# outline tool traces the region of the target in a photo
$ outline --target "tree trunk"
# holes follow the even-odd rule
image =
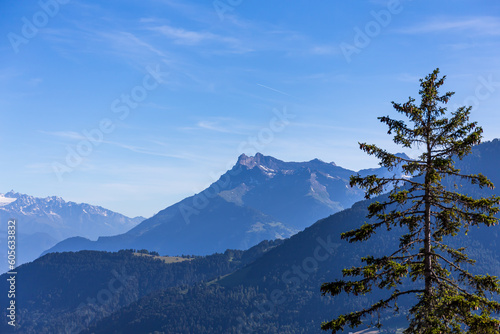
[[[425,191],[424,200],[425,204],[424,225],[424,266],[425,288],[425,293],[426,297],[430,297],[431,293],[431,272],[432,268],[431,257],[431,197],[430,191],[431,185],[432,157],[431,132],[431,124],[431,105],[427,111],[426,138],[427,159],[426,164],[425,183],[424,187]]]
[[[424,221],[425,227],[424,231],[425,235],[424,242],[424,266],[425,288],[425,294],[430,297],[431,291],[431,238],[430,205],[430,197],[428,189],[426,185],[425,196],[425,214]]]

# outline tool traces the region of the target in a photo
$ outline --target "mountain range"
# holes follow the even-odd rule
[[[9,219],[14,218],[18,221],[16,233],[18,249],[17,260],[18,265],[35,259],[44,251],[53,246],[58,242],[69,237],[80,236],[93,239],[103,235],[114,235],[128,231],[146,218],[140,217],[130,218],[120,214],[101,207],[83,203],[67,202],[61,198],[55,196],[40,198],[11,191],[0,195],[0,221],[2,226],[0,234],[0,249],[6,249],[6,224]],[[6,252],[1,252],[0,257],[3,266]]]
[[[368,255],[378,256],[393,251],[399,242],[398,230],[377,233],[368,241],[354,245],[340,239],[340,233],[359,227],[366,220],[367,206],[370,202],[387,198],[383,195],[378,198],[358,202],[350,208],[320,220],[304,230],[281,242],[272,244],[261,244],[250,261],[241,266],[227,267],[233,258],[239,261],[245,253],[229,252],[215,264],[206,267],[198,280],[185,281],[187,273],[197,271],[194,260],[170,265],[161,270],[175,271],[179,281],[157,284],[158,290],[151,290],[153,280],[162,278],[153,267],[152,259],[145,257],[143,262],[125,253],[87,252],[48,254],[32,263],[18,267],[19,277],[24,279],[24,291],[19,300],[19,308],[26,326],[18,330],[24,333],[42,333],[45,324],[54,332],[60,332],[66,326],[77,326],[84,329],[80,333],[229,333],[321,333],[319,328],[322,321],[330,320],[336,315],[365,306],[387,294],[384,290],[365,296],[353,298],[343,295],[334,299],[320,294],[321,284],[341,277],[343,268],[359,265],[361,257]],[[500,257],[499,248],[500,225],[487,228],[472,228],[468,234],[460,233],[451,242],[466,248],[471,258],[479,260],[472,268],[473,272],[500,275]],[[455,164],[465,173],[485,173],[495,184],[500,184],[500,173],[497,167],[500,162],[500,141],[496,140],[474,147],[472,154]],[[126,273],[132,277],[129,288],[111,294],[103,317],[85,318],[91,311],[78,309],[79,302],[98,297],[113,277],[112,272],[126,265]],[[409,300],[401,300],[399,315],[389,310],[378,315],[385,325],[382,329],[392,334],[404,324],[409,305]],[[499,190],[482,189],[474,195],[500,194]],[[0,291],[8,290],[6,275],[0,277]],[[460,191],[470,194],[476,188],[464,185]],[[59,310],[64,310],[64,322],[57,322]],[[213,259],[209,257],[198,257],[199,261]],[[213,271],[219,265],[227,269]],[[222,274],[233,269],[232,273]]]
[[[110,237],[100,237],[96,242],[79,237],[70,238],[61,242],[45,253],[54,252],[88,250],[116,251],[129,248],[140,249],[145,248],[166,255],[191,254],[204,255],[223,251],[228,248],[247,249],[265,239],[287,238],[309,226],[317,220],[349,207],[364,196],[362,190],[349,187],[349,177],[357,172],[315,159],[307,162],[286,162],[258,153],[253,156],[241,155],[232,169],[228,171],[206,189],[201,192],[170,206],[123,234]],[[386,175],[390,173],[402,173],[397,170],[390,172],[383,168],[358,171],[362,175],[371,174]]]

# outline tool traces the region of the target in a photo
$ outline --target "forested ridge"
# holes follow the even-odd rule
[[[282,242],[281,240],[263,242],[246,251],[232,250],[204,257],[194,257],[188,261],[166,264],[160,259],[148,256],[137,256],[130,250],[115,252],[84,251],[48,254],[33,262],[19,267],[16,284],[18,288],[16,300],[19,324],[15,329],[21,333],[56,333],[67,330],[71,332],[79,331],[91,323],[148,294],[172,287],[185,287],[200,282],[208,282],[230,273],[253,261],[264,253]],[[3,315],[0,330],[9,333],[13,329],[6,324],[5,310],[1,310]],[[0,286],[4,291],[8,291],[5,273],[0,278]],[[7,301],[6,296],[1,296],[2,300]]]

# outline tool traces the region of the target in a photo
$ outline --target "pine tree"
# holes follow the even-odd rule
[[[389,255],[380,257],[368,256],[362,258],[362,266],[342,270],[344,279],[322,284],[321,290],[323,294],[339,295],[344,292],[355,296],[368,294],[376,287],[389,291],[390,295],[365,309],[340,316],[333,320],[322,324],[322,329],[335,333],[343,330],[347,326],[354,328],[362,324],[370,316],[390,307],[397,309],[397,300],[403,296],[416,296],[416,303],[410,309],[408,314],[409,326],[404,333],[498,333],[500,321],[491,316],[500,312],[500,304],[491,298],[500,292],[499,280],[494,276],[473,274],[464,268],[475,262],[467,256],[464,248],[454,248],[450,246],[450,238],[460,233],[467,233],[470,227],[484,225],[489,226],[496,225],[500,197],[476,198],[455,191],[458,183],[469,182],[482,188],[494,188],[493,184],[483,174],[471,175],[461,174],[460,170],[454,167],[454,159],[461,159],[470,152],[473,146],[480,143],[483,129],[469,119],[471,107],[460,107],[448,116],[446,105],[454,93],[450,91],[440,96],[438,91],[446,77],[439,78],[439,68],[420,81],[420,106],[416,105],[413,98],[402,104],[392,102],[394,108],[409,119],[411,126],[400,120],[393,120],[389,116],[378,118],[387,125],[395,143],[409,149],[420,148],[422,153],[415,160],[397,156],[374,145],[360,143],[360,148],[368,154],[379,158],[381,166],[392,169],[399,165],[408,177],[352,176],[350,182],[351,186],[358,186],[366,190],[365,197],[369,199],[382,193],[389,187],[393,188],[383,202],[374,201],[368,207],[368,221],[359,228],[342,234],[341,238],[351,243],[367,241],[380,227],[401,231],[399,248]],[[443,185],[444,180],[455,182],[455,189]],[[411,285],[402,283],[413,280]]]

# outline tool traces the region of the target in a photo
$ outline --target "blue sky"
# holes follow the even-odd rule
[[[43,0],[2,3],[0,55],[0,141],[2,192],[13,190],[37,196],[59,195],[68,200],[96,204],[132,216],[149,216],[183,198],[203,189],[234,164],[240,153],[253,154],[258,151],[283,160],[304,161],[316,158],[355,170],[376,166],[376,162],[358,149],[358,141],[368,142],[399,151],[376,118],[387,114],[395,116],[390,101],[405,102],[409,96],[418,97],[418,80],[438,66],[448,78],[445,88],[457,92],[449,106],[473,105],[472,117],[483,126],[486,141],[500,136],[500,2],[455,0],[291,1],[210,0],[206,1],[159,0],[145,1],[111,1]]]

